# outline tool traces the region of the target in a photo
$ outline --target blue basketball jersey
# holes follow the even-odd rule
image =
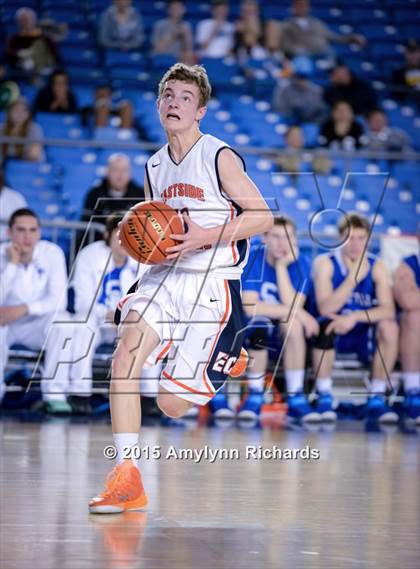
[[[369,264],[369,269],[367,274],[354,288],[351,294],[343,306],[338,313],[343,314],[355,311],[367,309],[377,306],[376,288],[372,273],[376,258],[374,255],[367,253],[367,260]],[[333,265],[332,287],[335,291],[347,277],[348,271],[340,252],[336,252],[328,256]]]
[[[101,286],[101,290],[97,302],[104,305],[108,308],[114,310],[123,293],[121,286],[121,273],[128,263],[128,258],[122,267],[116,267],[104,275]]]
[[[414,254],[403,259],[403,262],[407,264],[411,269],[414,273],[417,286],[418,287],[420,287],[420,267],[419,260],[418,256]]]
[[[274,304],[282,302],[278,288],[277,283],[276,271],[274,266],[268,263],[266,256],[266,248],[260,245],[251,250],[249,260],[244,270],[242,277],[242,287],[244,291],[253,291],[258,292],[260,301]],[[297,260],[289,264],[287,268],[290,280],[295,290],[307,295],[311,285],[311,262],[305,257],[300,255]]]

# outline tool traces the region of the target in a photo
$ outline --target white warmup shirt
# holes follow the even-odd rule
[[[0,290],[0,305],[10,306],[24,304],[28,306],[29,314],[38,316],[54,312],[58,310],[65,310],[67,303],[67,272],[64,254],[60,247],[50,242],[41,240],[35,246],[31,262],[27,265],[21,264],[17,265],[10,262],[6,250],[11,244],[7,242],[0,245],[0,273],[1,277]]]
[[[192,220],[204,228],[222,226],[238,216],[242,210],[230,197],[225,194],[220,184],[217,162],[220,151],[225,148],[229,148],[224,142],[206,133],[199,139],[179,164],[175,163],[170,156],[168,143],[147,161],[146,172],[154,200],[161,201],[180,211],[187,209]],[[222,242],[211,248],[186,255],[177,261],[177,267],[195,272],[204,272],[211,271],[212,275],[217,275],[227,279],[239,279],[248,258],[249,248],[249,239],[245,239],[228,243]]]
[[[201,48],[200,46],[206,43],[211,36],[215,27],[219,26],[218,22],[213,19],[206,19],[198,23],[196,37],[196,41],[199,47],[199,52],[201,57],[219,58],[223,58],[229,55],[234,46],[234,34],[235,28],[233,23],[227,21],[223,23],[215,36],[211,40],[209,44],[206,48]]]
[[[127,256],[125,263],[122,267],[115,267],[110,248],[104,241],[98,241],[87,246],[80,251],[76,259],[74,274],[72,281],[75,293],[75,308],[77,318],[85,320],[90,316],[95,316],[100,322],[104,321],[107,312],[116,308],[118,302],[131,286],[149,267],[145,265],[141,265],[131,258]]]

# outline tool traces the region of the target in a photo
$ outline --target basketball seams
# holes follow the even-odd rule
[[[139,214],[138,210],[132,210],[132,211],[137,219],[138,223],[139,223],[143,230],[145,235],[143,236],[147,237],[150,242],[150,246],[152,247],[152,254],[153,256],[153,249],[157,249],[161,256],[165,259],[166,259],[166,253],[159,247],[158,243],[155,242],[147,229],[147,220],[145,212],[143,209],[141,210],[144,215],[143,216],[143,221],[142,218]]]
[[[160,242],[159,235],[147,215],[147,211],[154,217],[156,222],[162,227],[166,240],[171,241],[166,247],[174,245],[178,243],[168,236],[173,233],[183,232],[181,221],[173,209],[162,202],[157,203],[152,201],[140,204],[130,209],[123,227],[124,244],[133,257],[139,260],[139,256],[145,264],[158,264],[164,262],[167,256],[165,250]],[[140,250],[132,246],[133,236],[125,228],[130,218],[135,225],[139,237],[141,236],[148,248],[152,248],[152,252],[146,257],[143,256]],[[172,223],[178,221],[180,227],[173,227]],[[148,228],[149,223],[152,227]]]

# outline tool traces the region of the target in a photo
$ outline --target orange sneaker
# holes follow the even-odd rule
[[[123,463],[116,466],[107,477],[105,491],[94,497],[89,503],[89,509],[90,513],[120,513],[129,510],[138,510],[143,509],[147,506],[148,500],[143,487],[140,471],[131,460],[125,460]]]
[[[241,347],[241,351],[239,357],[228,375],[235,378],[242,376],[245,372],[248,365],[249,358],[247,350]]]

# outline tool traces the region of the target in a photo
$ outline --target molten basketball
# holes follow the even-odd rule
[[[180,234],[184,233],[183,223],[175,210],[161,202],[151,201],[149,202],[141,203],[133,207],[127,212],[122,221],[120,227],[120,240],[123,247],[130,256],[137,261],[144,264],[159,264],[166,261],[166,249],[179,243],[169,237],[172,234]]]

